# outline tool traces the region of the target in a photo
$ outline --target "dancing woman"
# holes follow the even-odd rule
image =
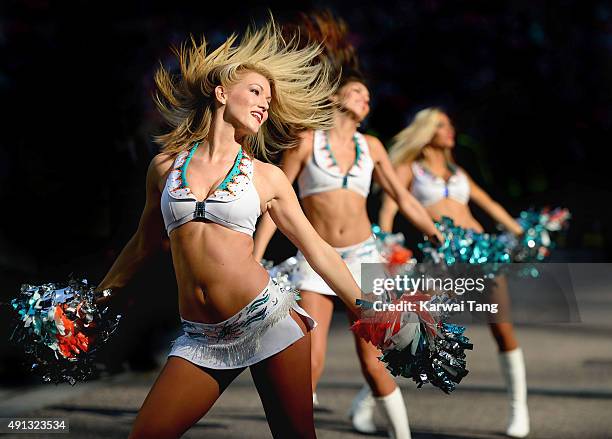
[[[453,159],[451,151],[455,144],[455,131],[447,114],[436,108],[428,108],[418,112],[412,123],[397,135],[390,150],[391,159],[402,182],[425,207],[434,220],[440,220],[442,216],[450,217],[456,225],[482,232],[483,228],[472,215],[468,205],[468,201],[473,201],[499,223],[514,234],[520,235],[523,231],[520,226],[500,204],[491,199],[489,195],[473,181],[465,171],[458,166]],[[512,437],[525,437],[529,431],[529,420],[527,403],[525,369],[523,355],[515,336],[513,326],[509,319],[490,324],[491,331],[498,345],[500,362],[507,385],[510,399],[510,418],[506,434]],[[386,195],[379,216],[379,222],[382,229],[391,232],[398,207],[394,200]],[[497,278],[496,285],[492,294],[492,299],[499,304],[500,308],[508,312],[510,307],[506,281],[503,276]]]
[[[396,200],[402,213],[421,231],[431,237],[440,237],[426,211],[404,187],[396,176],[383,145],[377,138],[359,133],[356,129],[369,112],[369,92],[363,77],[356,68],[357,64],[353,48],[346,43],[346,26],[327,13],[312,17],[303,16],[299,26],[301,34],[326,44],[325,61],[342,71],[338,91],[330,96],[334,104],[333,128],[309,131],[302,135],[298,147],[284,152],[280,166],[291,183],[297,178],[302,207],[308,219],[320,236],[334,248],[347,264],[357,283],[361,281],[361,263],[384,261],[377,250],[366,208],[366,201],[373,175],[388,195]],[[387,419],[390,433],[397,439],[410,438],[410,432],[403,397],[393,378],[378,359],[380,354],[374,346],[355,336],[356,347],[363,374],[369,386],[363,389],[353,403],[351,417],[354,428],[360,432],[371,433],[377,431],[372,418],[376,403],[370,392],[370,387]],[[317,403],[316,388],[323,371],[329,329],[332,317],[334,291],[309,263],[302,251],[297,253],[297,272],[294,281],[301,294],[300,304],[318,323],[317,330],[312,333],[312,381],[313,401]],[[260,261],[276,228],[269,216],[263,215],[255,236],[255,258]]]
[[[338,253],[317,234],[303,213],[290,183],[280,169],[252,158],[256,152],[263,155],[295,144],[300,129],[328,128],[331,124],[331,112],[327,99],[332,90],[328,68],[313,62],[320,49],[315,46],[298,47],[296,40],[284,40],[273,21],[261,30],[248,32],[238,45],[234,35],[217,49],[208,53],[204,42],[178,50],[180,75],[175,77],[162,68],[156,73],[157,102],[172,130],[159,138],[163,151],[151,161],[146,180],[146,203],[137,230],[97,289],[119,291],[143,263],[160,245],[164,229],[168,232],[178,287],[179,310],[185,334],[175,341],[166,364],[146,398],[132,427],[131,438],[178,438],[205,414],[235,377],[249,366],[274,438],[314,438],[310,373],[310,332],[316,323],[296,304],[294,294],[280,289],[253,257],[253,234],[257,217],[266,212],[351,310],[356,310],[355,301],[361,293]]]

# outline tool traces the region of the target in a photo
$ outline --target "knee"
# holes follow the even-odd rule
[[[311,367],[312,371],[317,371],[315,372],[321,371],[323,370],[325,363],[325,355],[321,353],[316,352],[312,352],[311,357]]]

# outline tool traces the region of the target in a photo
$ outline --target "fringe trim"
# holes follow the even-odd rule
[[[207,364],[212,362],[216,365],[233,366],[238,367],[253,357],[259,350],[261,346],[261,338],[268,329],[288,316],[291,309],[296,303],[295,293],[290,290],[286,290],[274,285],[279,302],[265,318],[260,324],[248,329],[244,336],[228,343],[217,343],[207,344],[208,340],[198,336],[185,334],[173,342],[170,355],[176,355],[179,351],[196,364],[200,363]]]

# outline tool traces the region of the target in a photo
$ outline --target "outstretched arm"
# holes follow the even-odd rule
[[[384,192],[381,210],[380,209],[378,222],[383,231],[388,232],[392,232],[394,219],[398,211],[398,205],[391,196]],[[396,167],[395,172],[402,187],[407,188],[409,187],[412,179],[412,172],[409,164],[403,164]]]
[[[474,182],[468,174],[463,171],[468,177],[470,185],[470,199],[473,201],[486,212],[496,221],[502,224],[507,229],[518,236],[523,233],[523,230],[513,217],[497,202],[492,199],[483,189]]]
[[[441,234],[436,228],[429,214],[425,209],[404,186],[396,174],[392,166],[385,149],[381,142],[373,136],[367,136],[367,140],[375,163],[375,178],[389,197],[396,202],[400,212],[423,233],[431,238],[436,237],[441,243],[442,239]]]
[[[285,174],[290,184],[292,184],[299,174],[306,159],[312,147],[312,132],[307,132],[302,135],[300,143],[296,148],[286,150],[283,155],[280,165],[280,167]],[[276,230],[276,226],[267,211],[261,217],[258,224],[254,238],[254,246],[253,255],[256,261],[260,261],[262,259],[266,249]]]
[[[355,300],[361,297],[361,291],[342,259],[334,249],[319,236],[303,213],[296,195],[288,179],[280,169],[270,166],[270,171],[267,176],[269,185],[273,188],[273,197],[267,202],[267,211],[276,225],[303,254],[308,263],[323,279],[353,313],[357,314],[358,308]]]
[[[151,162],[147,171],[146,184],[146,202],[136,231],[119,255],[106,275],[95,290],[101,291],[107,289],[118,289],[124,287],[148,258],[160,248],[164,231],[164,227],[160,209],[160,191],[158,185],[162,174],[161,170],[170,166],[168,155],[158,154]]]

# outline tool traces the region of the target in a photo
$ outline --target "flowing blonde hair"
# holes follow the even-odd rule
[[[170,132],[156,137],[156,141],[162,145],[162,151],[173,154],[189,148],[192,143],[203,140],[208,136],[215,107],[215,86],[230,86],[239,81],[242,73],[252,71],[259,73],[269,80],[272,91],[272,100],[268,109],[269,118],[256,135],[246,136],[240,142],[247,152],[267,159],[271,154],[297,145],[299,133],[306,129],[329,129],[332,125],[332,107],[327,98],[336,90],[330,67],[317,61],[322,48],[316,44],[300,44],[298,35],[285,39],[271,17],[266,26],[258,30],[248,29],[237,46],[237,35],[232,35],[217,49],[207,54],[205,39],[198,45],[192,37],[191,42],[175,50],[179,62],[180,74],[176,78],[161,66],[155,74],[157,89],[155,101],[161,113],[171,128]]]
[[[396,135],[392,141],[392,145],[389,150],[389,156],[392,163],[397,165],[416,160],[421,156],[422,149],[429,144],[435,135],[440,119],[440,115],[445,114],[440,108],[434,107],[429,107],[418,112],[410,124]],[[445,149],[444,153],[448,162],[454,162],[450,150]]]

